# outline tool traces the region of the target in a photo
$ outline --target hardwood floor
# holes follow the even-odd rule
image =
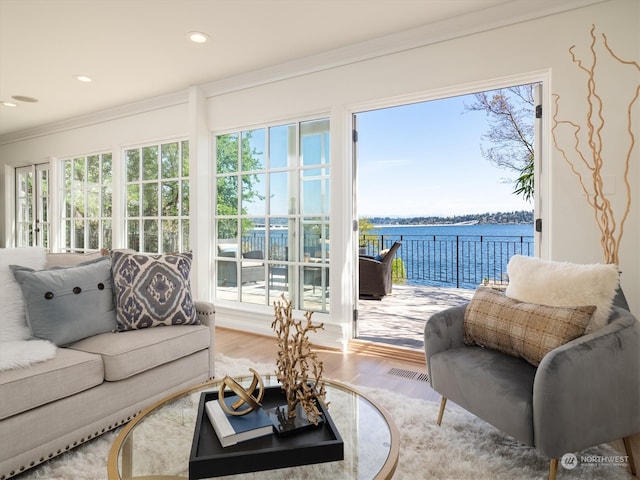
[[[421,379],[417,380],[411,374],[427,374],[424,359],[418,351],[397,350],[365,343],[354,342],[348,353],[322,348],[316,350],[324,365],[326,378],[364,386],[385,388],[411,397],[439,402],[441,396],[432,390],[428,382]],[[216,328],[216,351],[232,358],[249,358],[257,362],[275,362],[277,346],[274,338],[256,335],[230,329]],[[640,469],[640,433],[631,437],[632,450],[636,464]],[[624,443],[620,440],[611,444],[625,456]],[[446,408],[456,408],[450,401]]]
[[[396,355],[403,358],[389,358],[388,348],[381,347],[375,348],[363,343],[356,343],[352,353],[345,353],[335,350],[321,348],[315,349],[323,363],[326,378],[371,387],[379,387],[398,392],[416,398],[439,401],[440,395],[433,391],[427,381],[409,378],[412,373],[427,375],[423,356],[412,353],[414,357],[423,361],[406,360],[407,355]],[[274,338],[256,335],[224,328],[216,328],[216,351],[232,358],[249,358],[257,362],[275,362],[277,346]],[[407,372],[408,377],[400,375]]]

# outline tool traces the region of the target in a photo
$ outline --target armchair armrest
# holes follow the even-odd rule
[[[588,447],[640,432],[640,324],[633,315],[626,311],[614,307],[610,323],[601,329],[576,339],[548,353],[539,365],[534,381],[533,392],[533,408],[535,447],[550,458],[560,458],[564,453],[578,451]]]
[[[448,308],[434,314],[426,321],[424,329],[424,347],[430,382],[432,377],[430,363],[430,358],[437,353],[452,348],[459,348],[464,346],[464,315],[468,301],[463,304]]]
[[[363,264],[367,266],[373,266],[375,269],[375,266],[382,265],[381,261],[377,260],[373,257],[360,255],[358,258],[361,265]]]
[[[212,302],[202,301],[195,301],[195,305],[197,317],[201,324],[209,326],[210,343],[209,350],[209,377],[214,379],[215,373],[215,348],[214,350],[215,342],[215,307]]]

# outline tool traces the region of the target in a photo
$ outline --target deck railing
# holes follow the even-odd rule
[[[503,285],[508,282],[506,267],[509,260],[515,254],[534,256],[534,236],[427,235],[366,235],[360,237],[361,254],[374,256],[384,249],[391,247],[396,240],[402,242],[402,246],[397,250],[393,267],[393,282],[417,285],[444,285],[462,288],[474,288],[485,280]],[[243,251],[260,250],[265,253],[265,258],[272,260],[288,260],[287,251],[287,232],[271,233],[271,247],[268,253],[265,248],[265,239],[263,235],[254,235],[243,237]],[[318,240],[310,238],[310,246],[304,246],[305,252],[310,252],[311,256],[320,256],[318,247],[312,247],[318,244]]]
[[[367,235],[360,238],[361,253],[374,256],[384,249],[390,247],[396,241],[402,242],[402,246],[397,251],[393,268],[393,282],[403,282],[416,285],[449,285],[461,288],[474,288],[484,280],[505,285],[508,281],[506,267],[509,260],[515,254],[534,256],[534,236],[469,236],[447,235],[397,235],[393,236],[377,235]]]

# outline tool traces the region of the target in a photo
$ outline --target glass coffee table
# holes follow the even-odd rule
[[[108,460],[108,480],[140,479],[153,480],[188,479],[189,460],[200,398],[203,392],[218,391],[222,379],[215,379],[206,383],[178,392],[148,408],[123,427],[112,445]],[[334,381],[326,380],[326,401],[330,402],[328,410],[344,442],[344,460],[241,474],[215,477],[221,479],[272,479],[331,478],[366,480],[376,479],[385,480],[391,478],[397,466],[399,451],[399,434],[388,414],[370,399],[349,386]],[[265,386],[279,385],[274,374],[263,377]],[[236,377],[243,386],[249,387],[253,376]]]

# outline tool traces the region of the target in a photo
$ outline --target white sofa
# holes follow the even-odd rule
[[[127,422],[148,406],[174,392],[214,377],[214,306],[207,302],[195,302],[200,325],[167,326],[114,333],[102,333],[57,349],[55,358],[21,368],[0,371],[0,479],[5,480],[98,436]],[[48,254],[47,267],[72,264],[86,259],[83,255],[59,254]]]

